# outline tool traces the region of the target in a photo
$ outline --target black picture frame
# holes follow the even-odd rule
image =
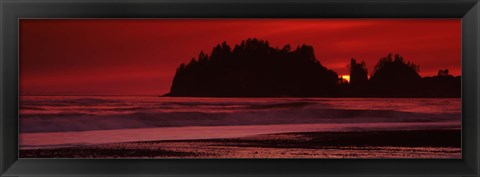
[[[0,49],[0,162],[0,176],[206,176],[466,176],[480,176],[479,135],[479,106],[480,12],[480,4],[478,0],[297,0],[139,0],[0,0],[0,34],[1,38]],[[462,159],[18,159],[18,61],[18,21],[23,18],[462,18]]]

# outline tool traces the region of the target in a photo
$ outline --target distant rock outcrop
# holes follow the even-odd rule
[[[381,58],[377,64],[374,68],[374,72],[369,81],[369,95],[377,97],[416,97],[421,96],[422,92],[422,88],[420,86],[421,76],[418,74],[419,66],[412,63],[404,61],[404,59],[398,54],[393,57],[391,53],[385,57]]]
[[[349,86],[350,93],[347,95],[351,96],[355,96],[362,97],[367,96],[368,88],[368,71],[367,71],[365,62],[363,62],[357,63],[356,59],[352,58],[349,66],[348,66],[350,70],[350,81]]]
[[[422,84],[424,92],[424,97],[461,97],[461,76],[454,76],[449,74],[448,69],[444,69],[446,70],[439,70],[439,71],[437,76],[430,77],[426,77],[422,78]]]
[[[414,63],[405,61],[402,56],[389,54],[378,61],[370,78],[364,61],[358,62],[352,58],[349,66],[350,74],[350,82],[343,80],[335,72],[324,67],[315,57],[313,47],[306,45],[299,46],[293,51],[289,44],[281,48],[272,48],[267,41],[255,39],[247,39],[232,48],[224,42],[214,47],[210,55],[201,51],[197,59],[193,58],[188,64],[181,64],[178,68],[174,77],[170,92],[163,96],[184,97],[393,97],[438,97],[461,97],[461,76],[455,77],[449,74],[448,70],[440,70],[437,76],[422,78],[418,73],[420,67]]]
[[[177,70],[172,84],[170,92],[167,96],[188,97],[331,97],[336,96],[338,77],[336,73],[323,66],[315,57],[313,47],[305,45],[300,46],[293,50],[287,45],[280,49],[271,47],[267,41],[255,39],[243,40],[240,45],[236,45],[233,49],[225,43],[216,46],[213,50],[210,56],[201,51],[197,59],[193,58],[189,64],[181,64]]]

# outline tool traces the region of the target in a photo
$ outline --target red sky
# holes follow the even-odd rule
[[[280,47],[290,43],[293,48],[302,44],[313,45],[318,60],[324,65],[342,75],[348,74],[347,65],[352,57],[365,61],[370,73],[380,57],[385,56],[390,52],[399,53],[404,59],[420,65],[420,75],[425,76],[435,75],[439,69],[449,69],[452,75],[461,75],[461,19],[146,19],[142,20],[132,19],[61,20],[45,20],[32,19],[20,21],[20,95],[161,95],[168,92],[176,69],[181,63],[186,62],[203,50],[209,53],[214,46],[224,41],[233,46],[248,38],[256,38],[268,40],[271,45]]]

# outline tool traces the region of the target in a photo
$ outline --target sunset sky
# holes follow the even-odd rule
[[[436,75],[439,69],[449,69],[452,75],[461,75],[461,19],[167,19],[71,20],[50,20],[22,19],[20,23],[20,95],[161,95],[168,92],[177,67],[182,63],[190,61],[192,57],[196,58],[201,50],[209,53],[214,46],[224,41],[233,46],[248,38],[257,38],[267,40],[274,46],[282,47],[286,44],[291,44],[293,48],[302,44],[313,45],[317,59],[326,67],[335,71],[340,75],[348,75],[347,65],[352,57],[366,62],[370,73],[379,59],[391,52],[400,54],[407,60],[420,65],[420,75],[425,76]]]

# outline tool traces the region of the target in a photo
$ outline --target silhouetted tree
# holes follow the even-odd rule
[[[388,54],[386,57],[382,57],[374,68],[374,72],[372,76],[369,81],[369,95],[379,97],[414,97],[421,96],[421,88],[419,88],[419,84],[421,78],[418,73],[419,69],[419,66],[413,63],[404,61],[403,57],[397,54],[393,59],[392,54]]]
[[[192,58],[188,64],[182,63],[177,69],[172,84],[170,92],[167,96],[206,97],[339,97],[351,96],[358,97],[461,97],[461,76],[451,76],[448,69],[439,70],[437,76],[421,78],[419,74],[419,66],[411,62],[405,61],[402,56],[390,54],[379,59],[373,70],[372,76],[368,79],[368,73],[365,62],[358,62],[353,57],[348,65],[350,72],[350,83],[345,82],[334,72],[321,65],[315,56],[312,46],[305,45],[297,46],[293,51],[290,45],[279,48],[270,47],[268,41],[253,39],[246,39],[232,48],[224,42],[214,47],[210,55],[202,51],[198,54],[198,59]]]
[[[376,65],[375,65],[373,74],[374,74],[381,68],[385,67],[386,65],[397,64],[407,66],[414,70],[415,72],[419,72],[419,66],[413,63],[409,62],[405,62],[402,56],[395,54],[395,58],[394,59],[392,53],[390,53],[385,57],[380,58]]]
[[[445,77],[449,76],[449,73],[448,69],[444,69],[446,70],[439,70],[438,73],[439,78],[441,76]]]
[[[367,90],[368,84],[368,71],[367,71],[365,62],[363,60],[361,63],[357,63],[356,59],[352,58],[349,66],[348,66],[350,70],[350,85],[352,96],[365,96]]]
[[[202,51],[198,57],[198,61],[194,59],[188,64],[183,64],[178,68],[173,81],[169,96],[213,97],[317,97],[324,96],[328,97],[337,96],[337,74],[321,65],[319,61],[315,58],[313,47],[306,45],[298,46],[295,50],[291,51],[290,45],[286,45],[281,49],[270,47],[268,41],[253,39],[248,39],[243,41],[232,49],[228,46],[225,42],[213,48],[212,52],[209,56]]]

